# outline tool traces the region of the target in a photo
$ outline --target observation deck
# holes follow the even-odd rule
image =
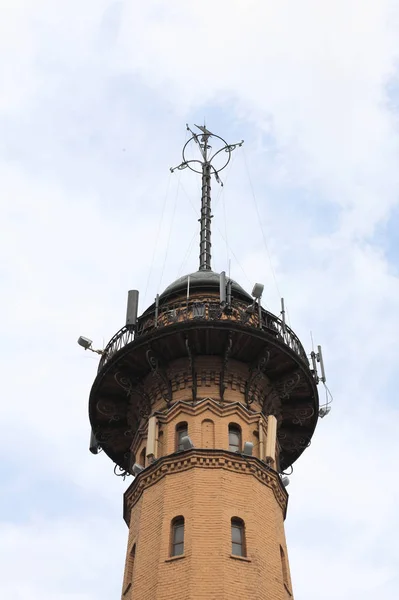
[[[181,358],[185,362],[190,393],[187,401],[197,403],[205,396],[198,383],[202,376],[195,357],[212,356],[215,364],[215,379],[218,385],[220,403],[226,402],[225,391],[231,383],[230,365],[233,360],[245,364],[247,369],[246,381],[241,382],[246,408],[251,411],[260,406],[264,415],[275,414],[278,422],[278,440],[280,451],[280,469],[284,470],[295,461],[309,444],[317,422],[318,412],[318,395],[316,385],[305,350],[295,333],[279,318],[262,308],[236,283],[232,281],[230,305],[221,305],[219,295],[219,274],[207,271],[201,271],[174,282],[159,298],[159,302],[149,307],[137,320],[135,327],[126,325],[114,335],[104,350],[90,396],[89,411],[93,432],[103,449],[122,470],[129,471],[130,446],[137,431],[153,410],[154,400],[148,388],[149,374],[158,382],[162,404],[160,410],[165,410],[173,404],[174,382],[168,366],[171,362]],[[262,378],[268,381],[266,394],[260,395],[258,383]],[[185,295],[190,284],[188,300]]]

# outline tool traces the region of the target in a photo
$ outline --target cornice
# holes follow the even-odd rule
[[[129,527],[131,509],[137,502],[145,490],[160,481],[163,477],[195,468],[205,468],[218,469],[253,476],[261,483],[272,490],[276,500],[282,511],[285,519],[288,500],[288,493],[282,484],[278,473],[254,456],[245,456],[222,450],[193,448],[189,450],[162,457],[157,460],[138,475],[124,494],[124,519]]]

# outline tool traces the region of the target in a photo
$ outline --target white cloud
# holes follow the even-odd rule
[[[242,150],[238,150],[219,203],[214,201],[214,269],[226,268],[227,254],[232,256],[232,275],[245,286],[258,279],[265,281],[267,307],[277,312],[280,290],[285,294],[291,324],[309,349],[308,332],[312,327],[316,343],[323,343],[329,385],[335,396],[334,410],[318,427],[312,444],[294,468],[287,525],[295,598],[371,599],[377,593],[387,600],[397,597],[395,529],[398,486],[392,474],[397,453],[396,348],[399,300],[397,270],[376,239],[397,203],[398,138],[396,102],[386,91],[396,76],[399,23],[395,1],[338,1],[330,5],[310,0],[291,2],[134,2],[4,2],[0,24],[0,174],[2,180],[0,258],[2,301],[3,431],[0,447],[2,458],[2,497],[35,494],[31,504],[5,501],[0,524],[2,567],[0,594],[8,598],[87,600],[120,593],[126,529],[121,521],[121,492],[126,485],[112,475],[112,466],[103,454],[96,458],[88,454],[87,398],[97,361],[74,344],[78,334],[90,335],[99,346],[123,324],[127,289],[140,288],[142,307],[179,273],[197,268],[197,246],[183,259],[197,225],[190,201],[197,203],[197,181],[186,173],[171,175],[167,196],[168,167],[179,163],[184,123],[207,117],[207,125],[232,141],[246,138],[245,150],[279,288],[274,283],[251,196]],[[15,583],[21,555],[33,556],[21,583]],[[99,534],[107,540],[100,555],[97,550]],[[222,237],[226,232],[231,249],[227,251]],[[43,496],[36,490],[43,477]],[[165,217],[159,227],[165,197]],[[158,246],[152,262],[154,237]],[[91,498],[90,519],[85,518]]]

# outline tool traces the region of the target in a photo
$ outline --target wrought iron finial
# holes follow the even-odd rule
[[[190,139],[185,143],[182,153],[183,162],[175,168],[171,168],[171,173],[175,170],[181,170],[187,167],[193,171],[202,175],[201,213],[200,222],[200,261],[199,270],[211,270],[211,176],[214,175],[217,182],[221,185],[223,184],[218,174],[229,164],[232,152],[236,147],[240,147],[244,141],[234,144],[229,144],[221,137],[212,133],[204,126],[194,125],[202,133],[196,134],[187,124],[187,129],[191,135]],[[194,159],[187,160],[186,155],[186,150],[188,146],[193,140],[197,146],[201,157]],[[212,148],[209,144],[209,137],[219,141],[222,145],[219,149],[212,153]],[[222,152],[227,153],[227,159],[222,160],[220,165],[217,169],[212,162],[216,157],[220,157]]]

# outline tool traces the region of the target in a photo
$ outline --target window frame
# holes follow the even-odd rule
[[[184,554],[184,550],[185,540],[184,542],[185,534],[185,521],[184,516],[180,515],[171,520],[171,526],[170,551],[169,553],[171,558],[185,555]],[[180,538],[177,541],[177,532],[182,530],[181,541]],[[177,546],[181,546],[181,549],[177,550]]]
[[[228,435],[229,451],[238,453],[242,452],[242,430],[240,426],[236,423],[230,423],[228,427]],[[238,437],[238,444],[232,444],[231,442],[230,435],[237,435]],[[233,449],[233,448],[237,448],[238,449]]]
[[[236,517],[231,517],[231,555],[246,558],[247,556],[247,551],[245,529],[245,524],[242,518]],[[240,531],[240,540],[238,543],[235,539],[234,531]],[[237,553],[237,548],[238,546],[241,552]]]
[[[178,452],[183,451],[184,449],[182,442],[182,438],[188,436],[188,425],[187,421],[182,421],[177,424],[175,430],[175,451]]]

